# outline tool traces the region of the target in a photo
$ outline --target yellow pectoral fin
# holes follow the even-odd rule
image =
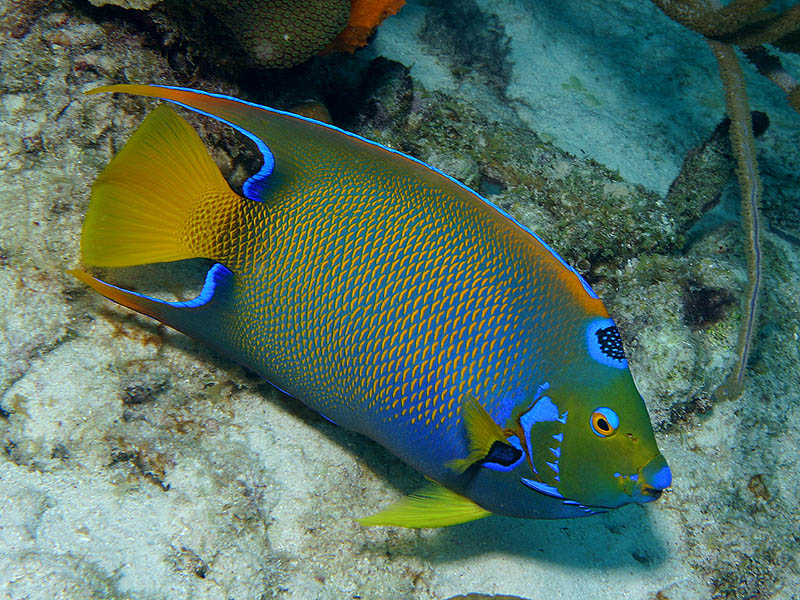
[[[464,403],[461,412],[468,438],[470,454],[465,458],[453,460],[447,463],[448,467],[459,473],[463,473],[474,463],[489,456],[494,442],[500,442],[508,445],[507,439],[501,428],[492,418],[478,400],[470,395]]]
[[[454,492],[435,482],[431,482],[425,487],[385,510],[371,516],[359,520],[360,525],[371,526],[392,526],[412,528],[438,528],[467,522],[489,516],[491,513],[478,505],[471,500]]]

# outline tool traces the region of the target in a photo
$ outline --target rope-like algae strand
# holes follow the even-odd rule
[[[757,46],[743,50],[744,54],[763,76],[769,79],[785,92],[786,92],[789,103],[796,111],[800,112],[800,83],[790,74],[785,70],[780,60],[777,56],[770,54],[764,46]]]
[[[800,4],[796,4],[781,13],[766,20],[760,28],[757,23],[754,32],[748,33],[747,28],[743,28],[742,32],[737,32],[734,39],[727,40],[744,49],[754,47],[763,44],[772,44],[778,42],[776,46],[780,47],[780,40],[786,38],[800,30]]]
[[[725,6],[718,0],[652,0],[656,5],[674,21],[708,38],[713,39],[735,34],[753,23],[761,11],[770,4],[770,0],[733,0]]]
[[[744,378],[757,321],[759,294],[761,283],[761,259],[759,210],[761,195],[761,182],[758,170],[750,112],[740,63],[732,47],[723,43],[707,40],[717,60],[724,86],[727,112],[731,120],[730,137],[737,163],[737,174],[740,188],[742,225],[745,235],[748,270],[748,285],[743,320],[739,335],[737,364],[726,380],[715,392],[716,397],[732,399],[741,395],[744,387]]]

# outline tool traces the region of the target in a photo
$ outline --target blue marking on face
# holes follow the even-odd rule
[[[543,396],[525,413],[520,418],[520,423],[525,431],[529,432],[532,427],[535,423],[556,421],[559,415],[558,408],[549,397]]]
[[[521,452],[520,458],[514,463],[507,466],[492,462],[485,462],[481,463],[481,466],[495,471],[506,472],[512,471],[526,459],[525,451],[522,449],[519,438],[516,436],[512,436],[506,439],[510,444]]]
[[[555,487],[536,481],[525,478],[521,478],[522,483],[528,487],[536,491],[552,497],[563,499],[565,497]]]
[[[534,462],[532,441],[531,437],[533,426],[538,423],[553,422],[566,423],[568,412],[560,413],[557,405],[547,396],[540,396],[533,404],[529,410],[520,416],[519,422],[523,430],[524,439],[527,446],[532,470],[538,475],[539,473]],[[561,447],[549,447],[550,452],[556,457],[555,461],[545,463],[555,474],[553,479],[560,482],[559,473],[559,460],[561,452]],[[537,396],[549,388],[549,383],[545,383],[537,389]],[[558,434],[552,435],[553,439],[560,443],[563,441],[563,431]],[[553,486],[549,487],[557,491]]]
[[[609,318],[599,318],[592,321],[586,329],[586,340],[588,352],[591,358],[603,365],[624,370],[628,366],[619,332],[613,320]]]
[[[578,502],[571,500],[563,500],[563,504],[576,507],[582,509],[584,513],[591,514],[600,514],[607,511],[600,511],[592,509]]]
[[[439,174],[477,198],[516,225],[530,235],[566,269],[576,277],[587,295],[594,299],[600,299],[585,279],[554,250],[542,239],[508,213],[452,177],[417,159],[401,152],[337,127],[309,118],[289,112],[271,108],[225,95],[206,92],[178,86],[154,85],[154,87],[180,90],[207,96],[225,99],[254,107],[265,111],[287,116],[312,123],[341,133],[392,153],[423,166]],[[247,180],[242,189],[248,198],[258,201],[258,194],[263,186],[265,181],[273,171],[275,163],[273,155],[264,142],[251,133],[221,118],[172,100],[166,100],[174,103],[227,124],[239,131],[255,143],[264,158],[264,163],[260,171]]]
[[[559,415],[558,408],[548,396],[541,396],[529,410],[520,417],[519,422],[522,427],[525,438],[526,445],[531,456],[531,465],[534,471],[538,473],[533,462],[533,452],[531,438],[531,432],[532,428],[536,423],[557,421]]]

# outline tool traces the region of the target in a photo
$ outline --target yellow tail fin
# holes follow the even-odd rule
[[[243,200],[231,190],[197,134],[188,123],[167,106],[158,106],[144,121],[126,145],[99,176],[92,188],[91,202],[84,223],[81,245],[84,260],[91,265],[112,267],[171,261],[202,256],[221,260],[220,249],[215,247],[214,237],[216,229],[230,223],[231,213]]]

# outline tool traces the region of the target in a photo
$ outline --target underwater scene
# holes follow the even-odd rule
[[[800,5],[789,1],[650,0],[2,0],[0,15],[0,599],[585,600],[800,599],[800,85]]]

